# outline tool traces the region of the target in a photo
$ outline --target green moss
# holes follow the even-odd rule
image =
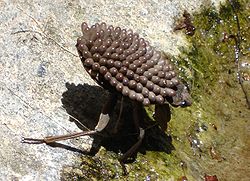
[[[235,63],[235,42],[233,38],[224,38],[231,35],[237,36],[238,29],[235,14],[238,13],[241,35],[240,48],[241,50],[239,64],[249,64],[249,40],[250,36],[249,31],[249,2],[245,1],[240,1],[235,3],[235,13],[233,10],[229,3],[222,5],[218,13],[213,7],[205,9],[200,13],[194,15],[194,23],[196,30],[195,35],[187,38],[191,45],[188,50],[182,50],[183,54],[178,57],[178,66],[181,67],[181,74],[190,85],[191,90],[194,103],[189,109],[173,109],[173,118],[170,124],[170,131],[174,139],[174,145],[181,159],[187,163],[187,177],[191,180],[200,180],[205,174],[212,175],[216,175],[221,180],[235,180],[247,178],[247,171],[245,165],[250,163],[244,157],[246,153],[245,148],[249,134],[246,128],[250,113],[243,90],[237,79],[237,71],[238,67]],[[244,67],[239,67],[239,74],[243,75],[244,73],[249,76],[249,65],[248,68]],[[246,91],[250,92],[249,86],[250,82],[246,78],[243,87]],[[231,173],[232,170],[237,170],[237,173]]]
[[[98,180],[145,180],[148,178],[155,180],[178,179],[185,175],[190,180],[203,180],[204,175],[217,175],[219,180],[247,180],[249,171],[249,159],[245,159],[248,153],[249,147],[249,122],[250,113],[246,103],[246,98],[237,79],[237,67],[235,64],[234,39],[225,39],[226,36],[232,35],[237,36],[237,24],[234,12],[238,14],[242,38],[240,44],[240,63],[246,63],[250,64],[249,49],[250,40],[249,22],[250,2],[242,0],[235,4],[235,12],[232,9],[229,3],[222,5],[218,12],[214,7],[204,8],[201,12],[194,15],[194,25],[196,28],[195,36],[186,37],[190,43],[190,49],[181,48],[182,54],[177,57],[173,57],[180,70],[181,77],[187,82],[191,90],[193,101],[193,106],[186,108],[178,108],[172,109],[172,119],[169,123],[167,133],[171,135],[175,149],[170,153],[155,151],[147,151],[146,154],[138,154],[135,162],[126,165],[129,174],[123,177],[121,167],[117,159],[118,156],[112,152],[101,149],[96,156],[92,157],[84,156],[81,168],[68,169],[64,174],[65,178],[75,178],[81,180],[87,179]],[[244,73],[250,77],[250,67],[240,67],[239,73],[243,75]],[[146,110],[150,118],[153,119],[152,115],[154,110],[149,106]],[[244,85],[248,93],[250,92],[249,83],[246,78]],[[180,162],[185,163],[183,167],[180,166]]]

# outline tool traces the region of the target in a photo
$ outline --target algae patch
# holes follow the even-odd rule
[[[245,1],[234,2],[234,12],[230,3],[221,6],[220,10],[218,11],[211,7],[194,16],[194,24],[196,28],[196,32],[194,36],[187,38],[191,45],[190,50],[184,50],[182,55],[178,57],[183,61],[178,61],[183,77],[185,77],[190,86],[194,104],[190,108],[173,110],[173,118],[170,124],[170,130],[174,140],[173,142],[178,154],[187,165],[187,178],[191,180],[202,180],[205,174],[212,175],[216,175],[219,180],[243,180],[249,178],[249,159],[245,158],[250,147],[248,139],[249,135],[249,126],[250,110],[248,109],[247,100],[250,91],[249,87],[250,83],[249,79],[244,78],[249,76],[249,57],[250,53],[249,48],[249,40],[250,36],[249,32],[249,2]],[[238,15],[241,35],[240,44],[239,60],[238,65],[235,59],[235,50],[236,46],[235,37],[237,37],[238,30],[235,11]],[[242,75],[243,89],[239,83],[238,74]],[[247,96],[244,93],[243,87],[247,91]]]

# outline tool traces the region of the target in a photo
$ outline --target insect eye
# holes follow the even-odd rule
[[[180,106],[183,107],[187,106],[187,102],[185,100],[181,102]]]

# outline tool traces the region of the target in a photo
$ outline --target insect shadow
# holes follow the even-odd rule
[[[105,90],[98,86],[88,85],[89,84],[78,85],[67,83],[66,84],[67,91],[62,94],[62,99],[61,99],[63,106],[68,113],[78,120],[76,122],[74,118],[70,118],[70,121],[74,122],[82,130],[86,131],[86,127],[90,130],[94,130],[94,129],[98,122],[100,113],[103,106],[107,99],[109,93]],[[116,122],[118,118],[120,109],[121,101],[118,101],[114,110],[111,116],[111,120],[103,131],[101,135],[93,135],[94,141],[91,151],[87,154],[92,155],[96,154],[102,145],[107,150],[112,151],[116,153],[124,153],[135,144],[138,140],[138,134],[135,128],[132,114],[133,110],[132,104],[130,100],[125,98],[123,102],[123,110],[121,116],[122,121],[118,127],[118,131],[116,133],[113,131],[116,125]],[[144,139],[138,151],[144,154],[148,151],[157,151],[164,152],[169,154],[175,148],[172,144],[172,138],[164,133],[147,114],[143,108],[144,119],[141,120],[140,125],[142,127],[146,130]],[[136,152],[132,160],[127,162],[133,162],[136,157]]]

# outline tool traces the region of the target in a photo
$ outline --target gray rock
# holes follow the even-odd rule
[[[174,20],[181,15],[185,9],[190,12],[196,11],[205,1],[190,0],[186,1],[165,1],[161,0],[149,1],[114,1],[95,0],[91,1],[21,1],[0,1],[0,112],[0,180],[60,180],[60,171],[64,165],[80,163],[79,154],[74,152],[59,148],[54,148],[44,145],[21,144],[22,137],[30,137],[41,138],[50,135],[60,135],[80,131],[76,124],[69,121],[69,116],[62,106],[61,98],[66,89],[65,83],[81,84],[86,83],[91,85],[95,84],[83,69],[74,46],[77,38],[81,34],[80,27],[81,22],[85,21],[90,24],[103,21],[114,25],[133,29],[152,42],[154,46],[172,54],[178,54],[178,45],[185,44],[185,40],[172,32]],[[87,137],[74,141],[70,140],[63,142],[77,148],[84,142],[86,147],[91,146],[91,139]]]

